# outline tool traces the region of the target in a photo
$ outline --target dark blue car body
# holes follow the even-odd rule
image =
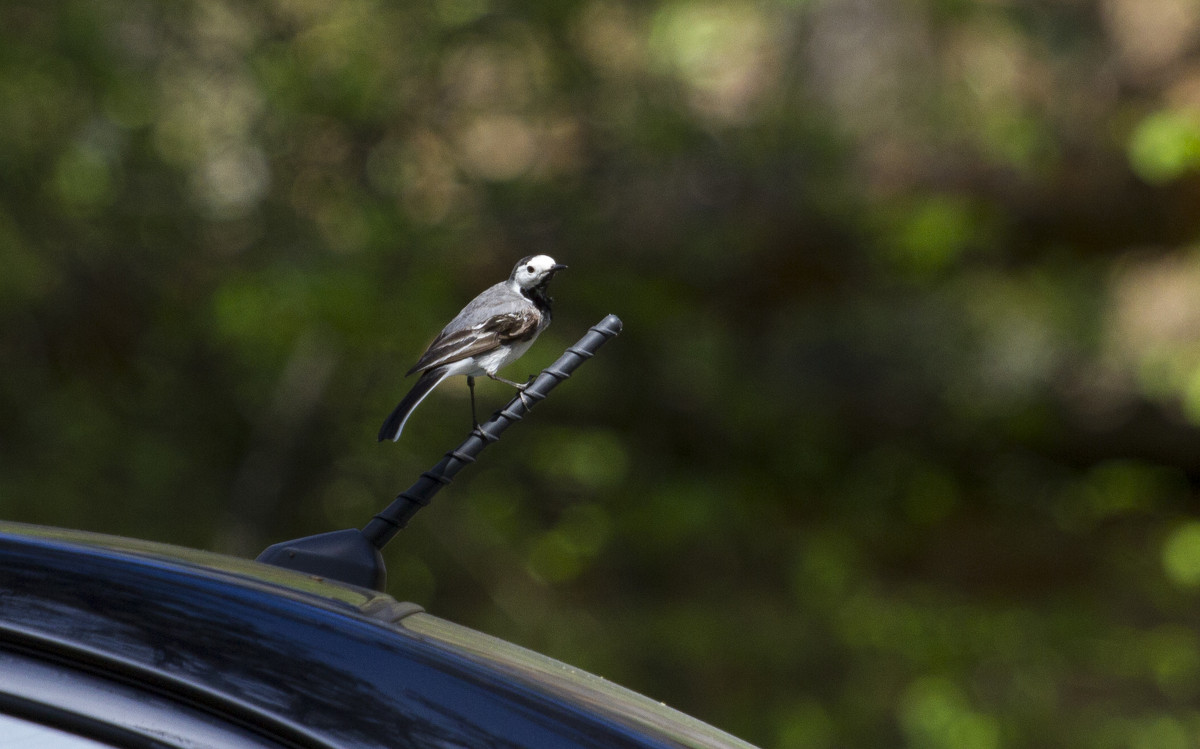
[[[703,723],[604,680],[510,644],[445,621],[382,594],[244,560],[144,542],[0,522],[0,713],[121,746],[174,747],[216,746],[375,747],[744,747],[748,745]]]

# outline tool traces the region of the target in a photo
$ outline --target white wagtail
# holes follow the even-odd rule
[[[508,279],[485,290],[462,309],[429,346],[405,376],[421,371],[422,375],[383,423],[377,440],[398,440],[407,419],[420,402],[442,381],[451,375],[466,375],[471,395],[472,415],[475,425],[474,378],[480,375],[511,385],[522,391],[527,386],[497,376],[496,371],[522,356],[551,321],[551,299],[545,291],[554,274],[566,267],[545,254],[525,257],[517,263]]]

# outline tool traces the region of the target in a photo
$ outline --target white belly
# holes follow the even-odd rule
[[[533,340],[515,343],[509,346],[502,346],[493,351],[473,357],[475,365],[478,369],[476,374],[494,374],[500,369],[522,356],[532,345]]]

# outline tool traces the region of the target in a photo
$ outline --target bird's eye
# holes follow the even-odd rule
[[[534,267],[531,265],[527,265],[526,270],[529,273],[534,273]]]

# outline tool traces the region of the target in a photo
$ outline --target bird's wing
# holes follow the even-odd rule
[[[462,313],[433,341],[408,374],[459,361],[466,358],[490,351],[501,345],[516,340],[524,340],[536,334],[542,321],[542,315],[532,304],[508,305],[505,310],[467,327],[456,325],[464,315]],[[463,312],[468,312],[469,306]]]

